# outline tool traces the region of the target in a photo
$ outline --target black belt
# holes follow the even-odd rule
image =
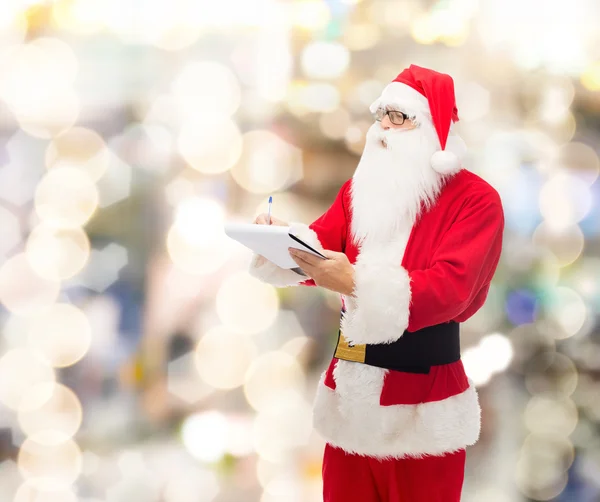
[[[399,339],[391,343],[379,344],[351,345],[346,341],[340,329],[334,357],[340,359],[357,362],[388,369],[406,372],[428,374],[431,366],[447,364],[460,360],[460,349],[459,324],[455,322],[449,322],[428,327],[412,332],[405,331]]]

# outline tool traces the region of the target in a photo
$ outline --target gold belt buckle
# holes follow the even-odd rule
[[[340,334],[337,346],[335,352],[334,357],[339,359],[356,362],[364,363],[366,356],[366,344],[355,345],[351,344],[346,340],[341,331],[340,330]]]

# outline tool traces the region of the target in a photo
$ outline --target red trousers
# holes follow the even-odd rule
[[[454,453],[441,456],[430,456],[422,458],[408,458],[385,460],[350,454],[340,449],[327,444],[325,448],[323,463],[323,502],[460,502],[464,473],[466,454],[464,449]]]

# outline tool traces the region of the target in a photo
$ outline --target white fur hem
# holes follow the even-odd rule
[[[368,406],[360,400],[349,401],[341,396],[336,391],[324,386],[324,374],[319,384],[314,409],[314,428],[328,442],[350,453],[381,458],[423,457],[429,455],[441,455],[454,452],[476,443],[480,435],[481,415],[477,392],[471,380],[469,388],[462,393],[443,400],[412,405],[379,406],[375,405]]]
[[[383,259],[378,250],[364,250],[355,264],[355,287],[353,296],[346,298],[346,311],[341,322],[341,328],[345,338],[350,342],[356,344],[381,344],[394,342],[400,338],[408,326],[409,318],[409,308],[411,299],[410,278],[407,271],[401,266]],[[380,258],[374,260],[371,254]]]
[[[257,267],[257,262],[259,258],[259,254],[254,254],[249,266],[249,270],[250,275],[264,282],[277,287],[284,287],[295,286],[307,280],[307,277],[299,274],[290,269],[284,269],[267,260],[261,265]],[[319,251],[324,251],[315,232],[306,225],[301,223],[291,223],[289,231]]]

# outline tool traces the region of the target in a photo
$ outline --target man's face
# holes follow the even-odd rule
[[[390,106],[383,108],[379,108],[375,114],[375,118],[380,124],[381,129],[385,131],[394,130],[401,130],[408,131],[416,128],[417,124],[406,114]],[[382,146],[387,147],[387,140],[384,138],[381,139]]]

